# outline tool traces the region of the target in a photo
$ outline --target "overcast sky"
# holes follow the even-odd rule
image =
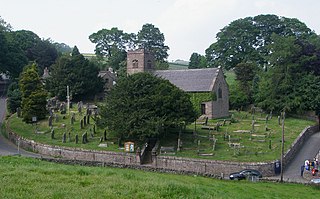
[[[320,1],[316,0],[198,0],[49,0],[0,0],[0,15],[6,22],[10,23],[15,30],[19,30],[23,29],[32,31],[42,38],[46,39],[50,38],[55,41],[61,43],[65,43],[72,47],[76,45],[82,53],[94,53],[94,45],[88,39],[89,35],[103,28],[110,29],[113,27],[117,27],[127,33],[137,33],[145,23],[151,23],[160,29],[165,37],[165,44],[170,47],[169,56],[168,61],[179,59],[188,60],[193,52],[204,54],[206,48],[215,41],[215,36],[220,30],[231,22],[237,19],[262,14],[274,14],[291,18],[296,18],[303,22],[318,34],[320,33],[320,14],[319,10],[320,6]]]

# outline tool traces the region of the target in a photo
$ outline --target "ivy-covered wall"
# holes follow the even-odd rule
[[[217,97],[215,92],[198,92],[194,93],[195,92],[191,93],[187,93],[190,95],[190,99],[193,105],[194,109],[200,117],[201,113],[201,103],[211,101],[216,101]]]

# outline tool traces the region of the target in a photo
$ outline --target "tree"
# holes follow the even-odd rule
[[[20,77],[19,81],[19,85],[22,97],[22,116],[24,121],[27,122],[32,122],[32,117],[37,117],[38,120],[43,119],[44,119],[47,113],[46,107],[47,101],[46,102],[47,93],[44,89],[43,85],[39,76],[38,73],[37,65],[35,64],[30,64],[32,65],[27,65],[24,69]]]
[[[152,52],[155,57],[156,61],[164,61],[168,56],[167,50],[168,52],[169,48],[169,47],[164,44],[165,39],[163,33],[160,32],[159,28],[158,28],[151,24],[144,24],[142,28],[137,34],[138,42],[139,47],[143,48],[151,52]]]
[[[206,68],[207,66],[207,64],[206,57],[197,53],[192,53],[192,55],[191,55],[188,68],[190,69],[199,68]]]
[[[134,34],[129,34],[125,33],[117,28],[114,27],[109,30],[108,29],[104,29],[100,30],[96,33],[90,34],[89,38],[91,42],[96,44],[95,50],[96,54],[101,56],[105,56],[109,58],[113,56],[113,51],[116,50],[126,50],[126,47],[132,42],[129,42],[135,39],[131,38],[135,36]]]
[[[319,55],[320,51],[320,48],[316,45],[309,43],[309,39],[297,38],[294,36],[284,37],[274,34],[271,36],[272,42],[268,47],[272,53],[268,57],[268,61],[270,64],[270,68],[267,73],[262,74],[262,79],[259,85],[259,91],[256,97],[256,100],[260,106],[266,109],[274,109],[279,111],[284,108],[288,111],[293,112],[299,112],[307,110],[317,110],[316,106],[319,94],[319,76],[316,74],[318,70],[315,63],[319,63],[320,59]]]
[[[18,83],[17,82],[13,82],[9,85],[7,93],[7,106],[10,113],[14,113],[18,107],[21,107],[21,94]]]
[[[228,70],[235,67],[238,63],[254,62],[263,69],[268,62],[264,58],[272,52],[267,47],[271,42],[271,35],[276,34],[282,36],[293,36],[297,38],[305,38],[316,35],[305,24],[296,19],[292,19],[283,17],[279,17],[275,15],[259,15],[255,17],[247,17],[243,19],[239,19],[232,22],[221,30],[217,35],[217,42],[213,43],[206,51],[206,58],[211,66],[221,66]]]
[[[12,26],[3,19],[2,18],[0,15],[0,32],[3,32],[1,31],[6,32],[10,32],[12,30]]]
[[[189,97],[187,94],[166,80],[154,76],[148,73],[138,73],[120,79],[107,97],[105,103],[101,108],[101,118],[99,121],[99,126],[106,127],[113,132],[115,132],[120,138],[143,140],[146,138],[159,136],[163,133],[160,129],[173,125],[179,125],[182,123],[189,123],[195,120],[196,115]]]
[[[72,52],[72,56],[68,55],[65,55],[59,58],[56,62],[51,68],[51,75],[46,81],[46,85],[51,94],[58,97],[61,101],[66,99],[66,86],[70,86],[70,91],[74,100],[93,99],[97,93],[102,92],[103,88],[103,84],[102,79],[98,77],[99,70],[97,66],[92,62],[84,58],[80,53],[77,47],[75,46]]]

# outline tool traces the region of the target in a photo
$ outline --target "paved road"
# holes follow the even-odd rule
[[[0,155],[21,155],[31,157],[41,157],[41,155],[29,152],[22,150],[18,150],[18,147],[9,141],[0,133]],[[1,125],[6,113],[6,100],[4,97],[0,97],[0,125]]]
[[[296,156],[290,163],[286,168],[284,172],[284,180],[288,181],[303,182],[307,182],[300,175],[300,169],[306,159],[310,159],[312,160],[320,150],[320,132],[318,132],[313,135],[307,140],[306,141],[303,146],[297,154]]]

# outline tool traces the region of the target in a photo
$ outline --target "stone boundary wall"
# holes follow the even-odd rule
[[[248,168],[255,169],[261,171],[263,176],[275,176],[275,161],[248,163],[224,161],[210,160],[187,158],[168,156],[159,156],[154,153],[152,158],[153,162],[151,165],[141,165],[141,157],[140,153],[132,153],[116,152],[93,150],[89,150],[77,148],[54,146],[33,142],[33,140],[29,140],[22,137],[7,129],[8,136],[9,140],[24,149],[45,155],[63,159],[65,159],[60,161],[71,162],[79,162],[83,165],[94,163],[96,165],[107,165],[119,167],[135,168],[147,170],[173,173],[194,174],[215,177],[219,176],[221,177],[229,175],[229,173]],[[284,158],[284,165],[292,159],[306,139],[307,138],[318,130],[318,126],[310,127],[303,130],[287,152]],[[50,161],[58,161],[53,159]]]
[[[291,146],[284,155],[283,163],[285,167],[290,161],[291,161],[296,154],[297,154],[301,147],[308,138],[315,133],[319,131],[319,126],[317,125],[315,126],[311,126],[307,127],[303,130],[292,144]]]

